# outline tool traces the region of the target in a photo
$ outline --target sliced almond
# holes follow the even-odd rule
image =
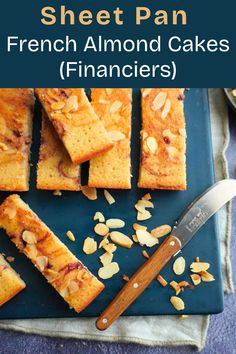
[[[124,274],[123,273],[122,278],[123,280],[127,282],[131,279],[126,275]]]
[[[167,99],[165,103],[165,105],[162,112],[161,117],[163,120],[166,119],[166,118],[170,111],[171,107],[171,103],[170,99]]]
[[[109,244],[109,242],[108,237],[105,236],[101,242],[99,244],[99,248],[103,248],[105,245]]]
[[[114,113],[118,111],[122,106],[122,102],[117,100],[115,101],[111,104],[110,111],[112,113]]]
[[[63,101],[59,101],[57,102],[53,102],[51,105],[51,109],[54,110],[60,110],[64,108],[65,104],[65,102]]]
[[[114,231],[110,233],[110,237],[111,239],[114,243],[126,248],[131,248],[133,242],[129,237],[122,233],[117,231]]]
[[[85,186],[81,186],[81,190],[83,194],[84,195],[90,200],[97,200],[97,192],[96,188],[92,187]]]
[[[179,159],[179,151],[173,146],[167,146],[166,148],[168,155],[169,159],[173,161],[175,161]]]
[[[132,238],[134,242],[138,243],[139,242],[137,236],[138,235],[132,235]]]
[[[56,271],[53,270],[49,268],[47,268],[46,270],[45,268],[44,274],[46,277],[48,281],[48,282],[52,282],[60,276],[60,274]]]
[[[142,250],[142,255],[147,259],[151,258],[150,257],[147,252],[146,250]]]
[[[144,200],[151,200],[152,197],[151,197],[150,193],[145,194],[141,199]]]
[[[119,219],[109,219],[106,221],[106,225],[110,228],[123,228],[125,226],[125,222],[123,220]]]
[[[97,221],[95,220],[97,220],[101,223],[105,222],[105,218],[103,214],[100,212],[96,212],[93,218],[93,220]]]
[[[78,284],[75,280],[71,280],[68,286],[69,293],[72,294],[76,293],[79,289],[79,285]]]
[[[45,269],[46,267],[47,269],[48,263],[48,257],[44,256],[38,256],[36,259],[36,264],[38,267],[40,271],[44,271]]]
[[[113,258],[113,254],[108,252],[105,252],[104,254],[99,257],[101,262],[103,265],[104,266],[105,266],[111,263]]]
[[[53,190],[53,195],[56,196],[62,196],[62,192],[59,190],[55,190],[54,192]]]
[[[104,192],[104,196],[108,203],[111,205],[116,202],[115,201],[115,200],[111,194],[105,189]]]
[[[147,230],[147,227],[146,226],[135,223],[133,225],[133,229],[136,231],[140,229]]]
[[[37,239],[36,234],[30,231],[26,230],[25,230],[22,235],[22,239],[28,244],[29,244],[33,245],[37,243]]]
[[[168,282],[160,275],[157,276],[157,281],[164,287],[168,285]]]
[[[170,301],[173,306],[177,311],[181,311],[185,309],[185,305],[183,301],[183,300],[176,296],[172,296],[170,299]]]
[[[171,281],[170,284],[170,285],[175,291],[177,296],[181,291],[181,289],[179,285],[176,281]]]
[[[140,200],[135,204],[135,208],[138,210],[140,210],[140,208],[154,208],[154,204],[151,201],[142,199]]]
[[[14,219],[16,215],[16,209],[12,207],[6,207],[4,210],[4,215],[7,215],[10,220]]]
[[[120,271],[118,263],[114,262],[100,268],[98,272],[99,277],[102,279],[108,279],[112,277],[114,275]]]
[[[24,251],[30,259],[35,260],[38,254],[38,251],[35,244],[27,244],[24,250]]]
[[[142,212],[138,211],[137,216],[137,220],[140,221],[144,221],[150,219],[152,216],[150,212],[146,210],[145,210]]]
[[[202,271],[200,272],[201,278],[201,280],[204,282],[211,282],[215,280],[214,276],[208,272],[206,271]]]
[[[75,237],[73,233],[71,233],[73,232],[69,230],[69,232],[68,230],[66,234],[67,236],[71,241],[75,241]]]
[[[156,238],[152,237],[150,233],[145,230],[137,230],[136,233],[139,243],[147,246],[148,247],[152,247],[157,244],[158,244],[158,240]]]
[[[179,134],[184,137],[186,137],[186,129],[182,128],[179,128]]]
[[[206,271],[210,266],[210,264],[209,263],[199,262],[193,262],[190,266],[190,270],[194,273],[199,273],[203,271]]]
[[[66,101],[65,105],[63,109],[63,112],[68,113],[72,112],[76,112],[78,110],[79,106],[78,101],[78,97],[75,95],[71,95],[71,97],[70,95]]]
[[[122,132],[118,131],[109,131],[108,134],[112,141],[120,141],[125,139],[126,137]]]
[[[183,288],[187,287],[192,289],[195,287],[193,285],[186,281],[182,281],[178,283],[180,288],[182,289]]]
[[[186,264],[185,259],[182,257],[178,257],[174,262],[173,266],[173,270],[176,275],[180,275],[184,273]]]
[[[94,254],[92,253],[96,252],[97,248],[97,243],[93,238],[87,237],[84,242],[83,247],[83,251],[87,254]]]
[[[113,253],[117,250],[117,246],[116,245],[112,243],[109,243],[105,245],[104,244],[103,249],[109,253]]]
[[[201,282],[201,276],[198,274],[191,274],[190,276],[194,285],[196,286],[200,284]]]
[[[152,108],[151,106],[152,110],[156,111],[161,108],[162,108],[162,107],[165,103],[167,97],[167,93],[165,92],[161,92],[157,94],[153,101]]]
[[[151,231],[151,235],[156,238],[160,238],[170,233],[172,229],[171,226],[167,225],[162,225],[160,226],[155,228]]]
[[[158,145],[156,139],[153,137],[149,137],[146,139],[146,143],[148,148],[152,154],[155,154],[156,150],[157,152]]]
[[[95,225],[94,229],[95,233],[101,236],[103,236],[107,235],[109,231],[109,227],[105,224],[103,223],[99,223]]]

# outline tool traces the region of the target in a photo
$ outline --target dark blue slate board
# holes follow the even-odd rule
[[[137,189],[139,150],[140,108],[139,90],[134,90],[133,105],[133,129],[132,142],[133,186],[132,191],[111,191],[117,202],[110,207],[104,199],[102,191],[99,191],[99,200],[92,202],[87,200],[81,193],[69,192],[63,193],[62,197],[54,197],[51,192],[35,190],[35,170],[38,156],[40,123],[39,106],[36,110],[34,125],[34,139],[32,153],[31,187],[29,193],[22,193],[22,197],[62,240],[90,269],[95,275],[100,265],[98,256],[103,253],[101,250],[87,257],[82,251],[82,245],[85,237],[92,234],[94,223],[91,219],[97,210],[102,211],[106,217],[119,217],[125,220],[127,226],[122,230],[129,235],[133,234],[132,225],[136,220],[136,214],[133,205],[146,191]],[[19,253],[2,230],[0,236],[0,251],[15,257],[13,266],[27,283],[27,288],[7,304],[0,308],[0,318],[29,318],[54,317],[97,316],[109,303],[124,284],[122,274],[131,275],[144,261],[140,246],[136,244],[129,250],[119,247],[113,259],[120,264],[120,272],[111,279],[105,281],[106,288],[100,296],[86,309],[79,315],[69,309],[67,305],[25,256]],[[171,191],[155,191],[151,193],[156,206],[153,214],[153,218],[146,223],[150,229],[156,225],[167,224],[173,225],[188,204],[214,182],[214,174],[212,154],[211,137],[207,89],[193,89],[186,93],[185,107],[188,137],[187,142],[187,164],[188,188],[187,192]],[[187,262],[187,270],[183,276],[175,276],[172,271],[172,260],[161,273],[168,280],[189,280],[189,265],[197,255],[204,261],[210,262],[212,272],[216,278],[215,282],[201,284],[193,290],[188,289],[181,295],[186,305],[185,314],[216,313],[223,310],[223,300],[217,225],[217,220],[214,216],[197,234],[182,252]],[[174,293],[170,287],[163,288],[155,279],[148,288],[126,311],[124,315],[146,315],[177,314],[168,300]],[[65,234],[70,228],[76,236],[76,242],[69,241]],[[0,193],[1,201],[8,194]],[[101,240],[100,236],[95,236],[97,241]],[[155,249],[147,250],[151,254]]]

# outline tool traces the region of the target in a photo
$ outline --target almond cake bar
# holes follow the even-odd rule
[[[57,237],[21,199],[18,195],[10,195],[0,206],[0,227],[6,230],[8,236],[18,249],[25,254],[45,277],[48,281],[74,310],[79,313],[95,299],[104,288],[104,285],[94,276],[88,270],[69,250]]]
[[[34,101],[33,89],[16,88],[12,89],[2,88],[0,90],[0,191],[29,191],[29,180],[30,168],[29,161],[32,130],[32,124]]]
[[[89,177],[89,181],[88,183],[90,187],[106,188],[127,189],[131,189],[131,169],[130,148],[131,126],[132,100],[132,89],[127,88],[123,89],[113,88],[115,89],[101,88],[96,88],[91,90],[92,104],[95,111],[103,123],[114,144],[113,148],[107,152],[95,158],[90,161]]]
[[[140,169],[138,186],[142,188],[180,190],[186,190],[186,160],[185,156],[186,148],[186,135],[183,100],[184,102],[184,90],[179,88],[173,89],[156,88],[152,89],[142,89],[142,120],[141,143],[141,150]]]
[[[3,256],[0,254],[0,306],[2,305],[11,299],[26,287],[26,285],[24,282],[20,277],[12,268],[9,263],[5,260]]]
[[[84,89],[80,88],[37,88],[36,92],[47,114],[69,154],[73,163],[78,164],[86,161],[112,148],[112,142],[107,133],[102,123],[92,107],[85,93]]]
[[[80,180],[80,165],[74,165],[71,160],[65,148],[59,138],[52,124],[48,118],[44,110],[42,110],[42,120],[41,141],[39,159],[37,170],[37,188],[45,190],[64,190],[77,191],[81,189]]]

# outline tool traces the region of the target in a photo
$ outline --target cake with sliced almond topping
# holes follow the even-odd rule
[[[127,88],[123,89],[117,88],[110,89],[106,88],[96,88],[91,90],[92,105],[95,111],[101,120],[114,144],[113,148],[105,153],[94,158],[90,161],[89,176],[89,181],[88,183],[90,187],[104,188],[127,189],[131,189],[131,167],[130,148],[131,126],[132,100],[132,89]]]
[[[11,240],[21,252],[25,254],[45,277],[48,281],[74,310],[79,313],[95,299],[104,288],[104,285],[94,276],[88,270],[77,257],[72,254],[69,250],[59,239],[39,218],[21,198],[17,195],[11,195],[4,200],[0,207],[0,227],[4,229]]]
[[[1,88],[0,91],[0,191],[28,191],[29,187],[29,182],[30,168],[29,161],[32,130],[32,124],[34,101],[34,96],[33,89],[15,88]]]
[[[179,88],[172,89],[156,88],[146,88],[142,90],[142,120],[141,143],[141,148],[140,169],[138,185],[141,188],[181,190],[186,190],[186,160],[185,156],[186,150],[186,135],[184,111],[184,90]]]
[[[4,258],[0,253],[0,306],[2,305],[14,297],[26,287],[25,283],[10,265]]]
[[[85,93],[84,89],[80,88],[37,88],[36,92],[47,114],[70,156],[71,159],[74,164],[79,164],[111,149],[113,145],[101,121],[95,112]]]
[[[39,160],[37,168],[37,188],[45,190],[63,190],[78,191],[81,189],[80,180],[80,165],[74,165],[71,160],[64,146],[60,140],[52,124],[48,118],[44,110],[42,110],[42,119],[41,142],[40,149]]]

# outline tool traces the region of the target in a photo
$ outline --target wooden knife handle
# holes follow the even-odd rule
[[[171,258],[174,255],[182,248],[181,243],[179,239],[172,235],[167,237],[163,243],[159,247],[151,257],[140,267],[112,301],[105,310],[99,317],[96,322],[96,325],[99,330],[104,330],[108,328],[128,307],[145,289],[151,282],[155,277]]]

